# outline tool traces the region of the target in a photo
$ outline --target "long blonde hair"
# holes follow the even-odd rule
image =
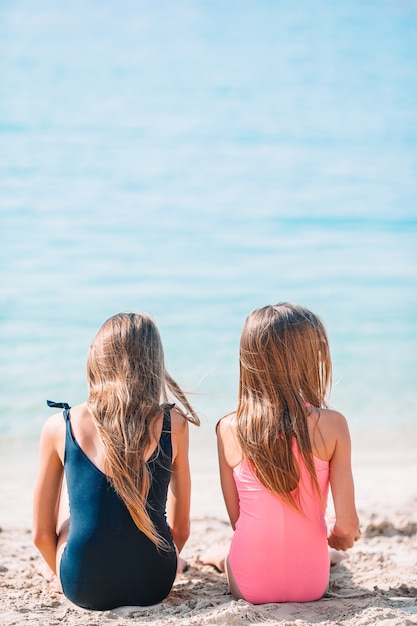
[[[331,359],[326,331],[320,318],[304,307],[286,302],[253,310],[246,319],[240,342],[240,378],[237,414],[237,436],[244,456],[263,485],[280,496],[291,506],[301,511],[298,486],[300,474],[298,464],[293,452],[293,444],[295,440],[316,489],[320,492],[313,461],[312,450],[306,418],[312,407],[325,408],[327,395],[331,386]]]
[[[146,508],[146,502],[150,486],[150,478],[144,456],[149,449],[153,427],[163,411],[161,401],[168,402],[168,392],[181,403],[186,411],[181,411],[187,420],[199,426],[199,419],[181,389],[165,370],[163,349],[159,333],[155,323],[149,315],[136,313],[118,313],[107,320],[99,330],[90,348],[87,363],[87,374],[89,393],[87,405],[105,450],[105,470],[112,484],[128,509],[137,527],[159,547],[167,547],[157,532]]]

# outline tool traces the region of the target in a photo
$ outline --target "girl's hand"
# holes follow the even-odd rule
[[[334,525],[331,525],[328,530],[328,545],[336,550],[340,550],[345,551],[353,547],[354,543],[359,540],[361,536],[361,532],[359,528],[354,532],[350,535],[344,536],[339,536],[334,533]]]

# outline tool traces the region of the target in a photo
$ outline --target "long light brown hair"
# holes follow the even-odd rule
[[[295,440],[316,489],[320,492],[315,470],[307,422],[307,416],[313,407],[323,408],[327,406],[326,397],[331,385],[331,359],[326,331],[320,318],[304,307],[286,302],[253,310],[246,319],[240,342],[240,378],[237,414],[237,436],[244,456],[263,485],[280,496],[291,506],[301,510],[298,487],[299,479],[299,467],[293,452],[293,444]]]
[[[156,420],[164,412],[160,401],[167,402],[169,394],[182,403],[184,418],[199,426],[199,419],[180,387],[169,375],[165,369],[163,348],[156,324],[149,315],[136,313],[118,313],[107,320],[99,330],[90,348],[87,363],[87,374],[89,393],[87,405],[105,450],[105,470],[112,484],[128,509],[136,525],[159,547],[166,547],[165,543],[158,534],[146,509],[146,502],[150,486],[150,478],[144,456],[149,449]]]

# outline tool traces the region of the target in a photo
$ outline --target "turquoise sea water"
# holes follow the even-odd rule
[[[334,362],[333,405],[345,412],[355,432],[417,429],[417,2],[411,0],[334,2],[232,1],[58,3],[17,0],[0,3],[0,396],[0,442],[35,439],[48,413],[46,398],[77,403],[85,399],[85,360],[88,346],[100,324],[118,310],[140,309],[152,313],[160,326],[169,372],[196,395],[192,400],[203,416],[203,438],[222,414],[235,407],[239,334],[251,308],[284,300],[302,303],[322,315],[328,327]]]

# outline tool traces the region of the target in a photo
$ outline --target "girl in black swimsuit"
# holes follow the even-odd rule
[[[33,535],[35,543],[53,573],[58,573],[64,594],[77,605],[91,610],[105,610],[127,605],[147,606],[162,601],[171,590],[177,569],[177,556],[189,534],[190,480],[188,457],[188,421],[199,424],[198,418],[179,387],[166,373],[159,334],[153,320],[147,315],[120,313],[107,320],[98,333],[90,349],[87,366],[89,397],[87,403],[71,408],[65,403],[48,402],[48,406],[64,408],[63,412],[50,417],[42,430],[39,471],[35,490]],[[181,402],[187,413],[167,403],[168,391]]]

